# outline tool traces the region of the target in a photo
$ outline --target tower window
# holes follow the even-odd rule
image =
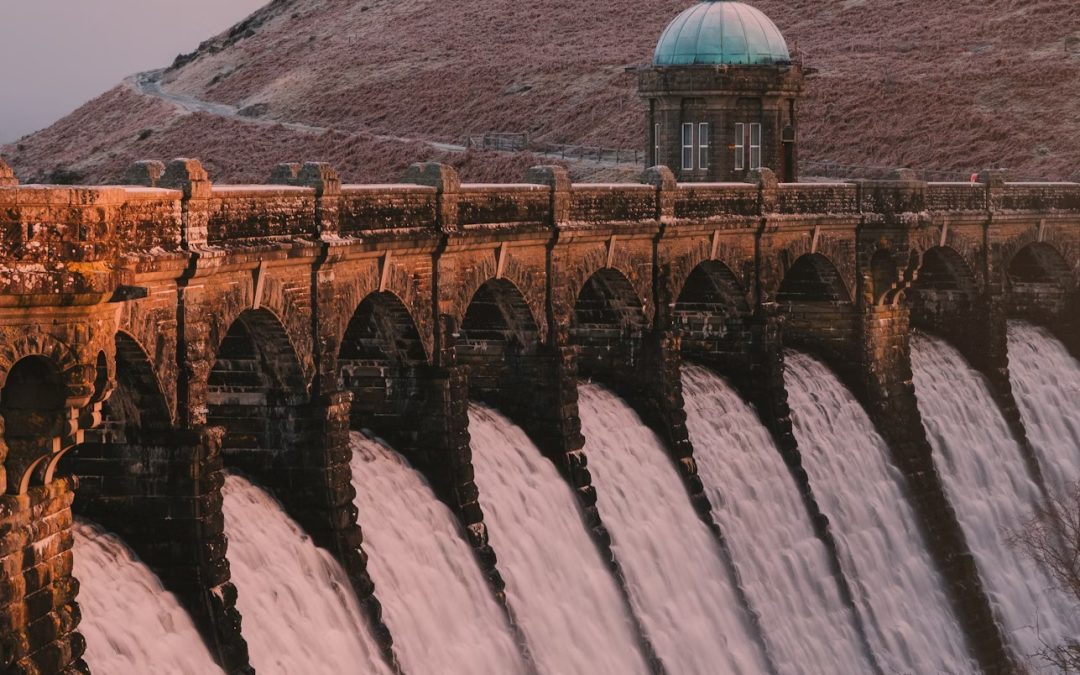
[[[691,123],[684,123],[682,126],[682,170],[692,170],[694,158],[694,125]]]
[[[735,123],[735,130],[734,148],[735,154],[734,169],[742,171],[745,167],[745,125],[742,123]]]
[[[762,138],[762,129],[760,123],[750,123],[750,169],[755,170],[760,169],[762,164],[762,150],[761,146]]]
[[[654,159],[653,163],[656,167],[661,164],[660,147],[660,133],[661,125],[657,123],[654,126]]]
[[[698,126],[698,165],[700,169],[707,169],[709,165],[709,158],[708,160],[710,137],[710,125],[707,123],[700,123]]]

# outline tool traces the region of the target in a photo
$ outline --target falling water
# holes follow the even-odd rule
[[[825,365],[806,355],[789,351],[786,356],[786,380],[795,432],[805,467],[822,511],[829,517],[843,568],[864,619],[877,659],[887,673],[949,673],[976,672],[969,658],[960,627],[953,616],[940,579],[927,552],[902,486],[903,478],[890,461],[888,448],[862,407]]]
[[[462,673],[505,675],[524,672],[522,661],[507,624],[452,513],[436,497],[429,485],[402,457],[381,443],[354,432],[351,439],[353,481],[357,488],[356,504],[365,535],[365,548],[370,556],[368,569],[383,601],[385,622],[396,637],[395,648],[406,673],[448,673],[448,663]]]
[[[717,542],[694,510],[676,470],[659,440],[621,399],[596,384],[579,385],[582,427],[598,494],[598,506],[612,534],[616,553],[626,572],[633,601],[661,659],[671,673],[767,673],[767,666],[751,628],[740,605]]]
[[[774,660],[782,673],[865,673],[873,670],[861,646],[851,610],[844,605],[825,548],[815,534],[797,486],[768,433],[754,413],[724,380],[702,367],[685,366],[682,378],[688,425],[701,477],[706,485],[715,516],[727,538],[747,593],[759,613]]]
[[[239,476],[227,475],[223,490],[226,527],[229,538],[228,556],[238,594],[237,604],[243,618],[243,635],[247,639],[252,664],[259,673],[274,674],[297,673],[342,673],[347,672],[390,673],[381,659],[379,650],[366,625],[344,569],[325,551],[317,547],[284,512],[280,504],[264,491]]]
[[[541,672],[556,675],[625,675],[648,672],[631,621],[619,591],[583,523],[576,499],[551,462],[545,459],[521,429],[490,408],[474,404],[470,406],[470,426],[476,478],[481,493],[492,546],[499,554],[499,569],[507,580],[509,598],[529,643],[534,661]]]
[[[1010,380],[1030,439],[1039,456],[1042,472],[1050,486],[1060,498],[1071,493],[1072,486],[1080,479],[1080,363],[1070,355],[1065,346],[1045,329],[1022,322],[1010,322],[1008,329],[1008,344]]]
[[[78,599],[82,616],[79,628],[87,643],[85,659],[94,671],[116,675],[141,675],[147,673],[186,675],[222,672],[213,659],[190,618],[173,595],[165,591],[159,580],[118,538],[89,523],[75,522],[74,575],[81,583]]]
[[[1020,655],[1030,656],[1042,648],[1044,642],[1054,643],[1080,635],[1080,618],[1074,605],[1054,589],[1047,575],[1018,549],[1009,545],[1008,535],[1022,527],[1041,499],[1039,490],[1029,476],[1025,462],[983,379],[971,369],[955,349],[938,339],[915,334],[912,340],[912,363],[920,411],[934,450],[934,457],[995,606]],[[1043,448],[1053,456],[1075,451],[1075,447]]]

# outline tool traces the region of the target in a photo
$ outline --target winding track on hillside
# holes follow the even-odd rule
[[[353,137],[400,143],[421,143],[439,152],[452,153],[464,153],[468,151],[467,146],[425,139],[367,132],[361,133],[294,122],[263,119],[241,114],[241,109],[235,106],[207,101],[191,96],[168,91],[162,86],[163,68],[136,74],[126,79],[125,84],[140,94],[157,98],[172,104],[184,112],[191,113],[199,112],[259,126],[270,127],[278,126],[300,133],[319,135],[333,132]],[[535,156],[557,158],[564,162],[591,167],[618,167],[619,163],[608,160],[591,160],[566,158],[557,153],[530,151]],[[513,151],[496,151],[501,154],[519,154]]]

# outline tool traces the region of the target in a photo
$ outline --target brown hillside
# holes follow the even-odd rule
[[[168,72],[164,86],[168,91],[260,111],[261,118],[305,123],[353,134],[358,132],[455,141],[477,130],[528,131],[535,140],[631,147],[642,144],[641,106],[635,95],[635,78],[625,67],[647,62],[660,31],[690,0],[621,1],[439,2],[428,0],[276,0],[242,24],[207,43]],[[803,110],[803,151],[806,158],[856,165],[912,166],[919,169],[966,171],[989,166],[1009,167],[1015,175],[1056,179],[1080,177],[1080,111],[1074,103],[1080,80],[1080,15],[1073,0],[990,1],[758,0],[753,3],[774,18],[802,61],[816,69]],[[130,91],[114,90],[51,128],[3,150],[22,176],[41,175],[58,166],[72,166],[89,179],[100,180],[135,156],[201,155],[216,167],[215,179],[238,180],[265,164],[301,157],[349,162],[332,138],[263,127],[240,130],[244,123],[161,110],[163,104]],[[415,144],[347,137],[358,158],[344,169],[355,179],[390,179],[408,160],[430,157],[434,151]],[[529,162],[480,155],[466,169],[484,178]],[[142,127],[163,130],[137,142]],[[118,118],[119,124],[102,125],[102,118]]]

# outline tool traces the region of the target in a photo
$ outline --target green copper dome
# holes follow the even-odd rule
[[[791,61],[785,40],[776,25],[761,11],[743,3],[725,0],[708,0],[686,10],[670,23],[660,38],[655,53],[653,63],[658,66],[730,64],[735,65],[769,65]]]

